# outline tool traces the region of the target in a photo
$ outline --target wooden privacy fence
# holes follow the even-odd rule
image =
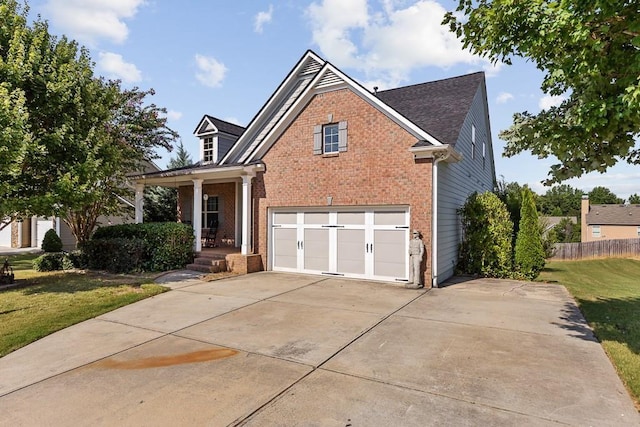
[[[550,258],[556,260],[573,260],[602,257],[640,256],[640,238],[634,239],[626,239],[604,240],[590,242],[574,243],[556,243],[554,246],[554,255]]]

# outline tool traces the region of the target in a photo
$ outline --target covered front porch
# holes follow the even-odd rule
[[[261,163],[247,166],[227,166],[203,165],[140,175],[135,178],[135,219],[137,223],[143,222],[144,194],[145,186],[158,186],[176,188],[178,193],[177,209],[178,221],[192,225],[195,239],[194,250],[198,257],[204,258],[213,255],[226,257],[232,255],[230,264],[238,265],[237,255],[255,258],[253,246],[252,181],[256,174],[265,169]],[[256,261],[245,263],[255,267]]]

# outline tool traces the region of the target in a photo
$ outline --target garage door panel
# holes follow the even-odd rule
[[[398,278],[405,277],[407,253],[407,249],[405,245],[406,235],[406,231],[402,230],[374,230],[374,274],[377,276],[384,276]]]
[[[406,213],[402,211],[384,211],[380,212],[374,212],[374,225],[391,225],[389,226],[401,225],[399,226],[405,225],[406,219]]]
[[[273,216],[273,223],[276,224],[296,224],[297,220],[297,213],[293,212],[275,212]]]
[[[337,232],[337,269],[339,273],[354,274],[365,274],[365,229],[359,229],[354,230],[344,229],[339,229]]]
[[[274,246],[274,267],[279,268],[297,268],[297,230],[294,228],[275,228],[273,232]]]
[[[305,229],[304,234],[304,270],[329,271],[329,258],[330,254],[329,247],[329,230],[325,229]]]
[[[320,224],[320,225],[329,223],[329,212],[313,212],[309,213],[304,213],[304,223],[307,224]]]
[[[337,212],[337,224],[342,225],[365,225],[365,212]]]

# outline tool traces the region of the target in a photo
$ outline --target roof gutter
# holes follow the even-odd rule
[[[432,229],[431,234],[432,249],[431,251],[432,259],[431,280],[433,289],[438,287],[438,260],[437,256],[438,234],[438,219],[437,215],[438,209],[438,164],[442,161],[449,163],[460,161],[462,159],[462,155],[454,150],[451,145],[436,146],[413,147],[408,150],[414,154],[414,159],[433,159],[432,172],[432,206],[431,225]]]

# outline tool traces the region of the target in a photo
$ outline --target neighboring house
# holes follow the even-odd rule
[[[33,247],[34,248],[40,248],[45,234],[49,229],[54,229],[62,241],[64,250],[72,250],[76,248],[76,240],[67,224],[59,218],[53,217],[34,217],[22,221],[14,221],[0,231],[0,247],[21,248]],[[125,207],[125,213],[120,216],[100,216],[98,219],[98,224],[103,225],[119,224],[134,221],[135,207],[133,203],[123,198],[119,198]],[[142,168],[144,173],[152,173],[161,170],[151,161],[145,161]]]
[[[616,204],[590,205],[588,196],[583,195],[581,205],[581,211],[582,231],[581,238],[582,242],[586,242],[602,240],[640,238],[640,205],[636,204]]]
[[[539,216],[539,222],[542,228],[543,236],[546,236],[549,232],[551,230],[561,222],[562,220],[567,219],[573,224],[577,224],[577,218],[569,216]]]
[[[461,239],[461,225],[457,211],[471,193],[494,190],[495,176],[484,73],[477,73],[384,91],[371,92],[315,53],[308,50],[245,129],[205,115],[195,132],[201,142],[201,161],[194,166],[137,176],[136,196],[137,220],[142,220],[142,193],[145,185],[161,185],[179,188],[179,219],[193,223],[197,252],[201,250],[203,229],[215,222],[218,228],[217,243],[239,247],[247,265],[260,269],[405,282],[408,278],[408,248],[411,229],[420,229],[427,251],[423,265],[425,284],[438,284],[453,275]]]

